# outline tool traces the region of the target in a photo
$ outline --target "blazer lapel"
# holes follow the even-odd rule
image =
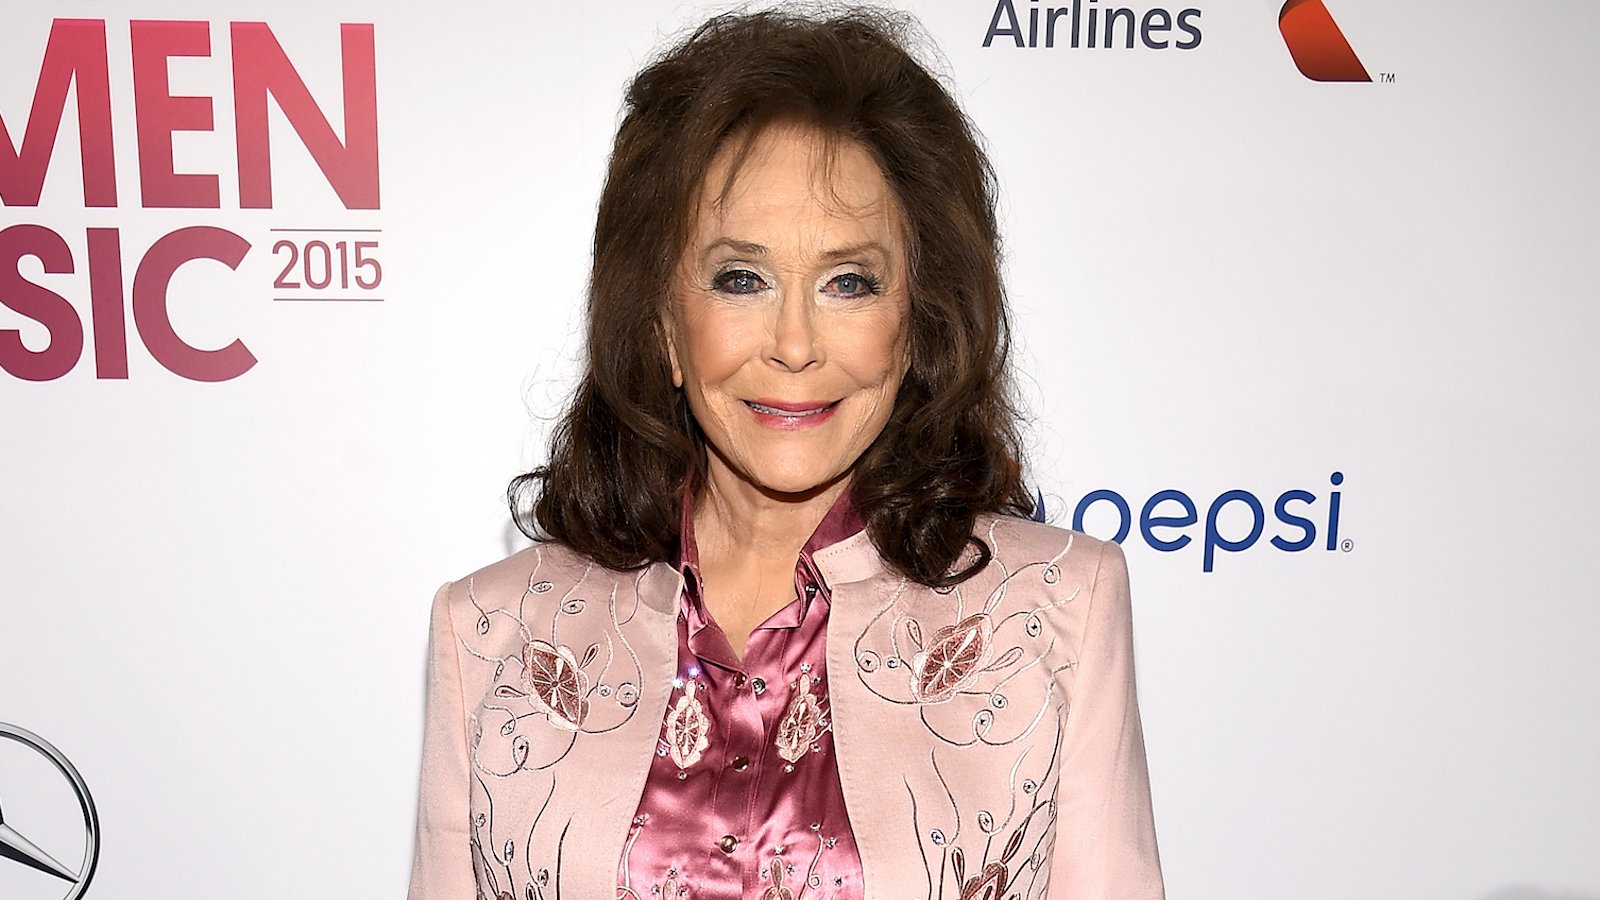
[[[610,732],[583,735],[573,766],[557,766],[551,807],[562,830],[557,838],[557,879],[551,896],[571,900],[614,896],[617,884],[616,860],[621,860],[631,819],[636,812],[665,714],[677,658],[677,635],[675,620],[682,577],[666,563],[655,563],[643,570],[618,588],[616,626],[636,655],[641,676],[635,713]]]
[[[914,802],[901,775],[915,764],[907,755],[917,753],[926,745],[915,706],[887,702],[873,693],[861,676],[861,672],[900,663],[861,645],[861,637],[907,593],[925,590],[888,570],[865,531],[818,553],[815,558],[832,591],[827,636],[828,683],[836,757],[847,810],[862,863],[865,900],[885,900],[923,891],[922,896],[934,895],[925,866],[905,866],[910,848],[917,844],[913,834]]]

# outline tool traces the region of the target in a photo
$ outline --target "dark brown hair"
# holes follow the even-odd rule
[[[979,512],[1031,515],[1034,503],[1023,482],[1016,415],[1009,397],[1009,330],[999,269],[994,175],[967,119],[946,89],[907,51],[916,27],[904,16],[875,10],[853,10],[821,17],[774,11],[716,16],[648,64],[630,84],[597,214],[589,292],[586,369],[569,407],[554,430],[548,463],[515,479],[508,490],[514,518],[526,534],[556,538],[610,568],[633,568],[670,557],[677,544],[682,491],[705,474],[705,440],[672,380],[659,325],[710,161],[732,139],[746,140],[776,119],[798,121],[867,148],[879,165],[902,211],[910,270],[909,365],[887,426],[855,464],[851,492],[877,550],[897,571],[924,585],[956,584],[987,565],[991,550],[972,533]]]

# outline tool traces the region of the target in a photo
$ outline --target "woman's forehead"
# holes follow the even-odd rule
[[[740,135],[727,141],[710,166],[700,192],[692,233],[696,248],[708,248],[715,243],[742,242],[776,249],[773,242],[823,245],[829,247],[874,243],[894,254],[901,240],[900,213],[894,194],[872,154],[857,141],[834,136],[813,127],[791,123],[775,123],[752,135]]]

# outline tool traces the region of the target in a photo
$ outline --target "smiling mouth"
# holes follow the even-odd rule
[[[789,409],[766,405],[747,400],[742,401],[755,412],[767,415],[791,418],[799,418],[823,414],[832,410],[838,405],[840,401],[835,401],[811,408],[801,409]]]

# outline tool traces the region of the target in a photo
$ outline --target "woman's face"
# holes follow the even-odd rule
[[[729,474],[768,493],[798,494],[837,482],[885,427],[909,359],[906,330],[909,299],[900,214],[887,183],[867,150],[848,140],[828,145],[814,129],[781,123],[759,132],[731,185],[727,183],[731,150],[719,155],[708,171],[693,227],[678,273],[665,328],[674,381],[685,390],[691,410],[708,439],[714,484]]]

